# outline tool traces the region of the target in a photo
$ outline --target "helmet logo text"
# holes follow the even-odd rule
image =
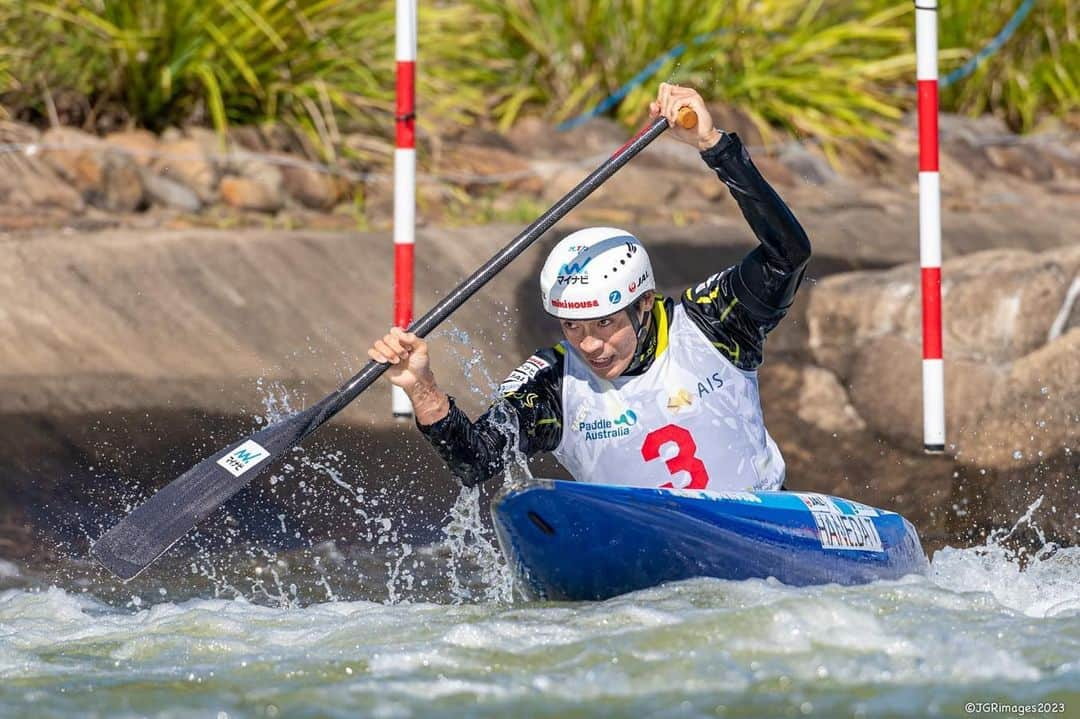
[[[593,257],[587,257],[584,261],[579,264],[578,262],[566,263],[561,266],[559,273],[560,277],[567,275],[577,275],[582,273]]]

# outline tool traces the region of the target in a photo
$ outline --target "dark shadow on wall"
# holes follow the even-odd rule
[[[247,435],[257,427],[252,417],[209,415],[198,411],[151,410],[76,416],[9,415],[0,417],[5,439],[0,456],[0,556],[31,561],[86,556],[90,543],[143,499],[227,443]],[[369,516],[384,513],[413,541],[422,544],[437,538],[441,524],[458,491],[440,459],[410,424],[363,428],[333,422],[305,441],[303,447],[257,478],[200,527],[200,543],[209,548],[225,546],[237,535],[229,528],[239,528],[245,538],[275,549],[288,549],[309,541],[334,541],[349,544],[368,530],[356,509]],[[288,531],[282,531],[282,515],[288,517]]]

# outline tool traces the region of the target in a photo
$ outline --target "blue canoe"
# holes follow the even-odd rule
[[[786,584],[798,586],[824,583],[856,584],[926,572],[928,563],[914,526],[898,514],[828,495],[796,492],[722,492],[652,489],[535,479],[522,486],[505,489],[492,502],[492,512],[500,544],[527,595],[543,600],[598,600],[667,582],[697,577],[713,577],[736,580],[772,577]]]

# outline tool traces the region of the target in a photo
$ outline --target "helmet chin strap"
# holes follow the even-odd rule
[[[645,314],[644,322],[638,315],[638,303],[634,302],[625,309],[636,335],[636,345],[631,362],[624,373],[633,371],[640,367],[644,360],[644,345],[648,337],[651,324],[648,316],[652,314],[648,310]]]

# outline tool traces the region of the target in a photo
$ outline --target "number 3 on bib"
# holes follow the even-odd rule
[[[689,473],[690,481],[684,488],[689,489],[705,489],[709,479],[704,463],[696,456],[697,446],[690,432],[684,428],[673,424],[669,424],[648,434],[641,448],[641,453],[646,462],[660,458],[660,449],[664,444],[673,443],[678,447],[678,453],[673,457],[665,461],[669,472],[674,475],[682,471]],[[674,488],[674,484],[670,482],[661,485],[662,488]]]

